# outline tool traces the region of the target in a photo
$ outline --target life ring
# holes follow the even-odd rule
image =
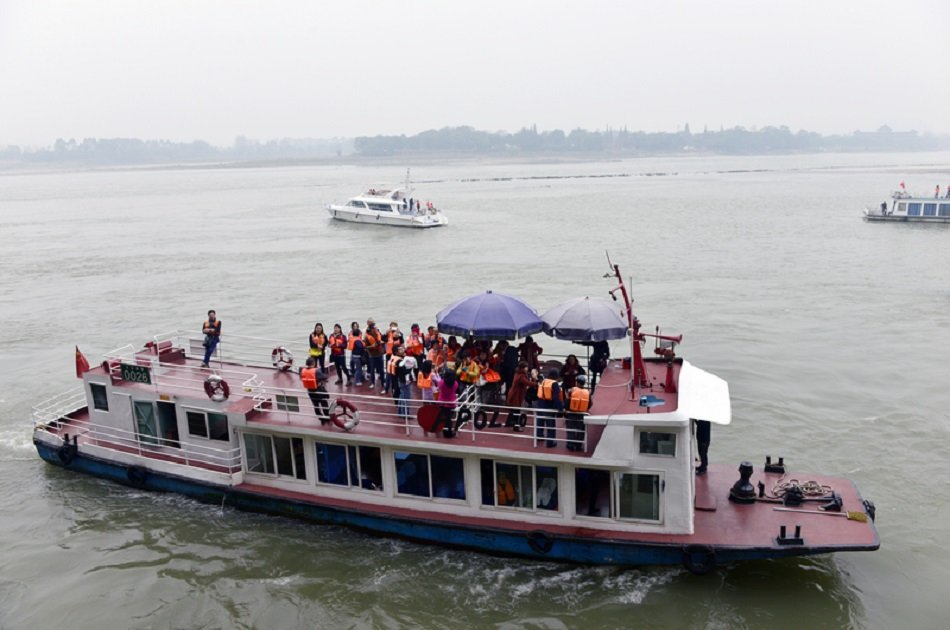
[[[148,471],[144,468],[140,466],[130,466],[127,471],[126,475],[129,482],[136,487],[142,487],[144,486],[148,476]]]
[[[348,432],[352,431],[359,423],[360,419],[360,411],[351,403],[344,399],[336,399],[330,403],[328,414],[332,422],[338,427]]]
[[[278,346],[273,349],[271,355],[271,360],[274,366],[280,371],[289,371],[293,364],[294,357],[290,350],[282,346]]]
[[[221,402],[225,400],[229,397],[230,392],[228,384],[222,377],[213,374],[208,376],[204,383],[204,389],[208,397],[215,402]]]
[[[544,532],[536,530],[529,533],[527,539],[529,545],[535,553],[545,554],[549,553],[553,547],[553,541]]]
[[[715,568],[717,563],[715,551],[711,546],[705,545],[687,545],[683,547],[682,562],[685,568],[695,575],[705,575]]]

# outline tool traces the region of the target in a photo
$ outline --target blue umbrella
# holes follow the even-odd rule
[[[436,316],[438,330],[443,333],[494,339],[514,339],[541,331],[542,323],[535,310],[522,300],[513,296],[489,291],[464,298],[443,309]]]
[[[572,299],[551,308],[542,316],[544,332],[559,339],[574,341],[598,341],[623,338],[627,336],[629,325],[616,304],[603,298],[594,298],[585,297]]]

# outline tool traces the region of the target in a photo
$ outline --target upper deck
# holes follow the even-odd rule
[[[347,436],[351,441],[426,446],[427,450],[481,449],[529,454],[532,459],[587,458],[595,452],[610,419],[637,414],[657,414],[657,420],[677,410],[680,394],[668,383],[678,383],[682,361],[646,361],[646,386],[631,387],[631,372],[628,362],[614,360],[598,380],[587,419],[587,430],[582,450],[569,450],[564,418],[557,418],[556,447],[549,448],[535,436],[536,409],[505,406],[504,397],[491,388],[471,388],[459,399],[459,419],[463,420],[453,437],[425,431],[416,420],[416,413],[423,404],[421,392],[413,385],[408,416],[400,415],[393,395],[363,386],[336,384],[334,372],[326,385],[331,401],[346,400],[360,410],[360,424]],[[315,436],[339,436],[344,432],[332,423],[322,424],[295,369],[283,372],[269,363],[272,348],[289,346],[273,340],[229,336],[209,368],[201,367],[201,338],[178,333],[158,336],[150,346],[136,351],[130,345],[108,355],[103,364],[91,370],[91,376],[111,377],[113,384],[133,392],[151,392],[166,400],[193,399],[202,406],[243,418],[244,427]],[[231,395],[224,402],[214,402],[205,395],[205,380],[214,373],[227,381]],[[149,367],[149,383],[121,379],[121,364]],[[519,431],[508,422],[510,415],[523,414],[527,424]],[[560,365],[555,357],[542,357],[545,370]],[[643,395],[649,398],[649,405],[641,405]],[[295,356],[307,356],[302,349]]]

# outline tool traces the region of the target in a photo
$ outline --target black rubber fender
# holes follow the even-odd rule
[[[683,549],[682,562],[684,567],[692,573],[696,575],[704,575],[709,573],[716,567],[717,563],[715,551],[711,546],[705,545],[685,545]]]
[[[69,466],[74,460],[78,450],[75,444],[70,443],[67,441],[58,449],[57,454],[58,458],[64,466]]]
[[[534,552],[541,554],[546,554],[550,552],[553,547],[553,541],[546,533],[536,530],[528,533],[527,540],[529,545]]]
[[[148,471],[144,467],[138,466],[130,466],[127,470],[126,475],[130,484],[136,487],[143,487],[145,484],[148,477]]]

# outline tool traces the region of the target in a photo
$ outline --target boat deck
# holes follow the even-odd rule
[[[335,383],[335,372],[331,366],[329,381],[326,386],[331,400],[347,400],[360,411],[360,423],[350,434],[380,440],[443,445],[463,449],[473,446],[508,451],[586,458],[593,452],[603,432],[603,425],[587,426],[585,448],[580,451],[569,450],[564,417],[556,419],[556,446],[548,448],[543,440],[535,439],[536,409],[515,409],[505,406],[503,396],[492,397],[487,391],[482,395],[484,402],[470,407],[470,411],[484,410],[486,426],[477,429],[474,417],[462,425],[454,437],[446,438],[441,432],[427,433],[415,419],[422,402],[420,393],[414,385],[409,420],[399,415],[394,397],[375,388]],[[290,428],[312,435],[339,435],[343,431],[332,423],[321,424],[296,371],[280,371],[270,366],[248,366],[224,362],[212,362],[211,368],[202,368],[199,360],[187,357],[182,353],[165,353],[157,368],[152,368],[152,384],[122,381],[123,388],[153,391],[170,396],[206,399],[203,389],[205,379],[211,374],[218,374],[229,382],[230,396],[225,406],[229,412],[245,414],[248,427]],[[597,416],[619,414],[668,412],[676,409],[678,399],[676,393],[664,393],[668,367],[665,361],[646,361],[647,386],[630,388],[631,370],[618,360],[613,360],[598,380],[589,414]],[[521,432],[504,425],[511,411],[526,411],[527,424]],[[654,395],[654,407],[641,407],[638,402],[641,395]],[[154,357],[148,350],[135,354],[141,364]],[[681,364],[673,363],[673,378],[677,380]],[[93,368],[104,374],[104,367]]]

